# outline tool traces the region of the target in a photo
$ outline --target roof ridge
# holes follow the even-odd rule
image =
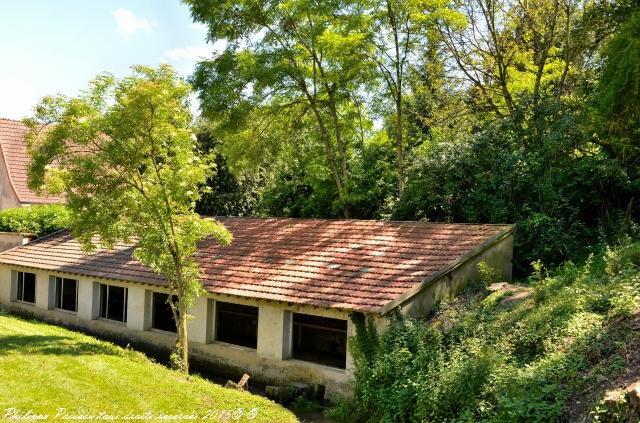
[[[361,222],[384,223],[414,224],[418,223],[422,223],[440,225],[454,225],[459,226],[463,225],[470,226],[505,226],[507,227],[515,225],[511,223],[497,223],[451,222],[438,221],[420,220],[391,220],[369,219],[363,219],[351,218],[347,219],[341,218],[291,217],[267,216],[221,216],[199,215],[204,218],[223,219],[227,218],[240,219],[263,220],[275,220],[314,221],[339,222]]]
[[[10,118],[0,117],[0,120],[10,121],[19,123],[24,124],[22,120],[23,119],[14,119]]]

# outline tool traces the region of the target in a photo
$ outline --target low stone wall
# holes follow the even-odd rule
[[[0,252],[8,250],[12,248],[26,244],[32,240],[35,235],[23,233],[4,232],[0,232]]]
[[[478,264],[483,261],[497,272],[503,281],[508,282],[512,281],[512,265],[513,235],[509,234],[484,250],[477,255],[462,263],[440,277],[431,281],[416,295],[401,306],[401,313],[408,317],[420,317],[427,316],[439,301],[446,298],[452,298],[464,288],[469,281],[479,280],[480,276],[478,268]]]

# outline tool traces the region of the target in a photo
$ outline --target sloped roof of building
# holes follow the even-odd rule
[[[203,286],[211,293],[365,312],[381,312],[383,307],[426,280],[445,273],[447,269],[483,251],[512,231],[512,225],[456,224],[417,222],[224,217],[218,219],[233,233],[234,239],[231,246],[221,247],[212,239],[203,240],[196,256],[201,266]],[[68,231],[62,231],[0,254],[0,263],[103,278],[164,285],[165,279],[131,258],[133,246],[121,244],[110,250],[102,250],[86,255]]]
[[[59,197],[42,197],[37,195],[28,188],[27,183],[27,170],[29,159],[27,152],[25,139],[28,129],[22,122],[8,119],[0,118],[0,157],[4,158],[9,178],[9,182],[19,201],[23,203],[64,203],[63,199]]]

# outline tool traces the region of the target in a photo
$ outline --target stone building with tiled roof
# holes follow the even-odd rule
[[[25,139],[28,129],[23,123],[19,121],[0,118],[0,210],[34,204],[48,204],[65,202],[61,197],[42,197],[37,195],[27,187],[27,170],[29,159],[27,152]]]
[[[190,343],[193,357],[207,364],[215,373],[238,377],[244,372],[266,383],[305,382],[324,385],[329,396],[348,393],[354,372],[347,339],[356,332],[349,315],[355,312],[371,316],[380,322],[394,310],[410,316],[426,316],[438,300],[455,294],[470,280],[477,278],[477,263],[484,261],[498,271],[506,281],[511,279],[512,226],[346,220],[239,218],[218,218],[234,235],[232,246],[220,247],[213,239],[202,241],[197,253],[205,293],[196,302],[190,327]],[[119,244],[113,249],[84,254],[69,232],[63,231],[0,254],[0,303],[10,309],[106,336],[167,349],[173,346],[175,326],[166,304],[167,289],[165,280],[132,258],[132,245]]]

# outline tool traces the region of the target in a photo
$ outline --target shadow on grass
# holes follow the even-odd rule
[[[27,354],[66,355],[100,354],[107,355],[118,355],[118,350],[110,346],[92,343],[78,342],[69,337],[61,336],[25,335],[12,335],[8,336],[0,336],[0,355],[12,352]]]

